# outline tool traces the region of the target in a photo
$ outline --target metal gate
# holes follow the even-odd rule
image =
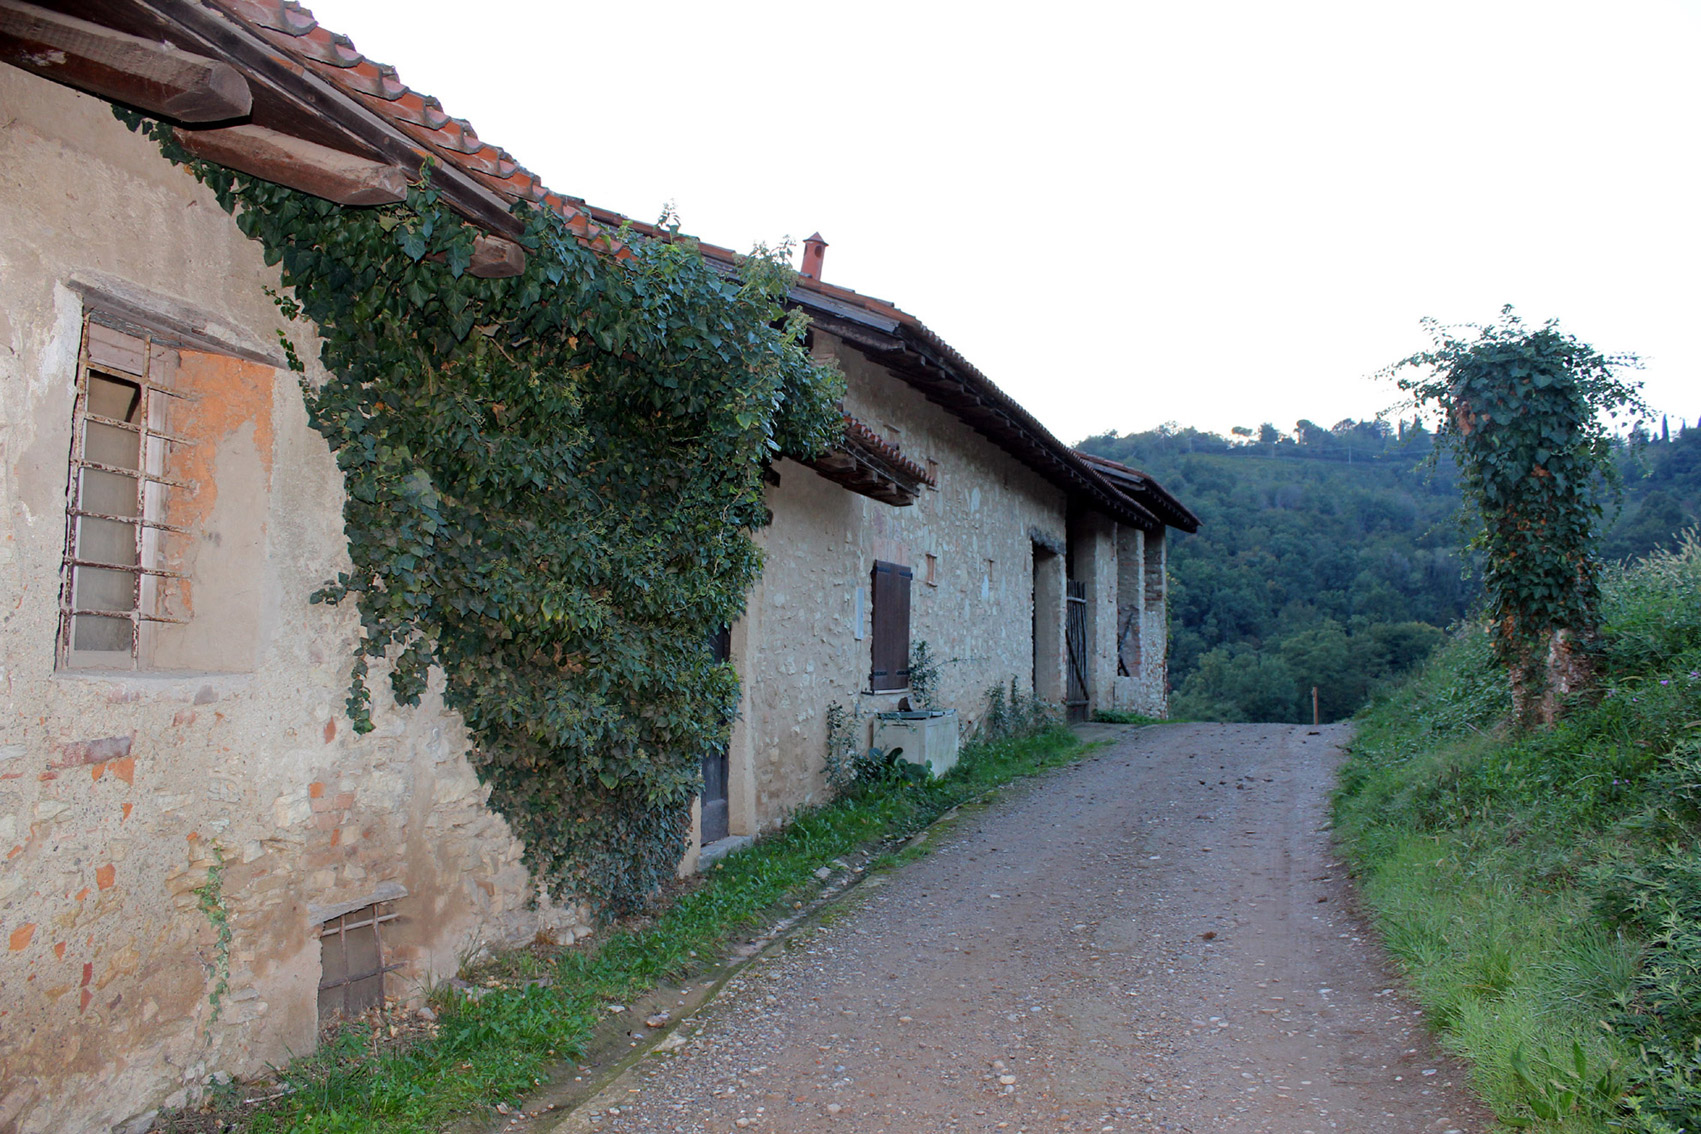
[[[1067,691],[1065,704],[1068,720],[1073,723],[1085,722],[1088,717],[1089,695],[1089,664],[1086,627],[1087,615],[1086,583],[1071,580],[1066,582],[1067,596],[1066,642],[1067,646]]]

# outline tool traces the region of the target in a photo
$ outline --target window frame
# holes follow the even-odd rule
[[[173,405],[189,399],[172,385],[179,353],[146,332],[110,326],[93,311],[85,316],[78,357],[66,499],[66,524],[56,648],[57,668],[71,670],[146,669],[150,626],[157,624],[186,624],[188,619],[166,611],[174,584],[188,576],[166,567],[163,541],[168,534],[187,535],[189,529],[166,522],[168,492],[192,492],[195,486],[168,474],[177,461],[169,454],[192,443],[169,428]],[[119,564],[94,557],[88,550],[85,522],[124,524],[135,528],[135,562]],[[136,483],[135,512],[128,515],[85,507],[87,474],[132,478]],[[90,571],[121,571],[134,575],[128,609],[88,604],[80,600]],[[139,403],[132,422],[92,412],[90,405],[91,380],[97,377],[136,388]],[[128,468],[93,459],[89,451],[90,425],[137,435],[136,467]],[[79,649],[76,644],[79,619],[125,620],[130,624],[127,650]],[[127,364],[126,353],[138,361]]]

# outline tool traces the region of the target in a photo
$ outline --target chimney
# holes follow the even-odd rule
[[[817,280],[821,278],[822,267],[827,243],[818,232],[804,240],[801,276]]]

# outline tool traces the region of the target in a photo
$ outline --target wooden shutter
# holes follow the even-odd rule
[[[909,682],[911,568],[877,560],[872,572],[872,663],[870,688],[874,691],[907,689]]]

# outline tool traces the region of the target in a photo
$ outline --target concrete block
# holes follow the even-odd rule
[[[929,710],[925,711],[883,713],[877,715],[873,728],[873,746],[884,751],[902,748],[900,758],[910,763],[927,766],[932,777],[939,778],[956,765],[959,748],[959,730],[956,710]]]
[[[754,840],[751,836],[735,835],[711,843],[701,849],[698,858],[698,872],[706,871],[722,859],[753,844]]]

